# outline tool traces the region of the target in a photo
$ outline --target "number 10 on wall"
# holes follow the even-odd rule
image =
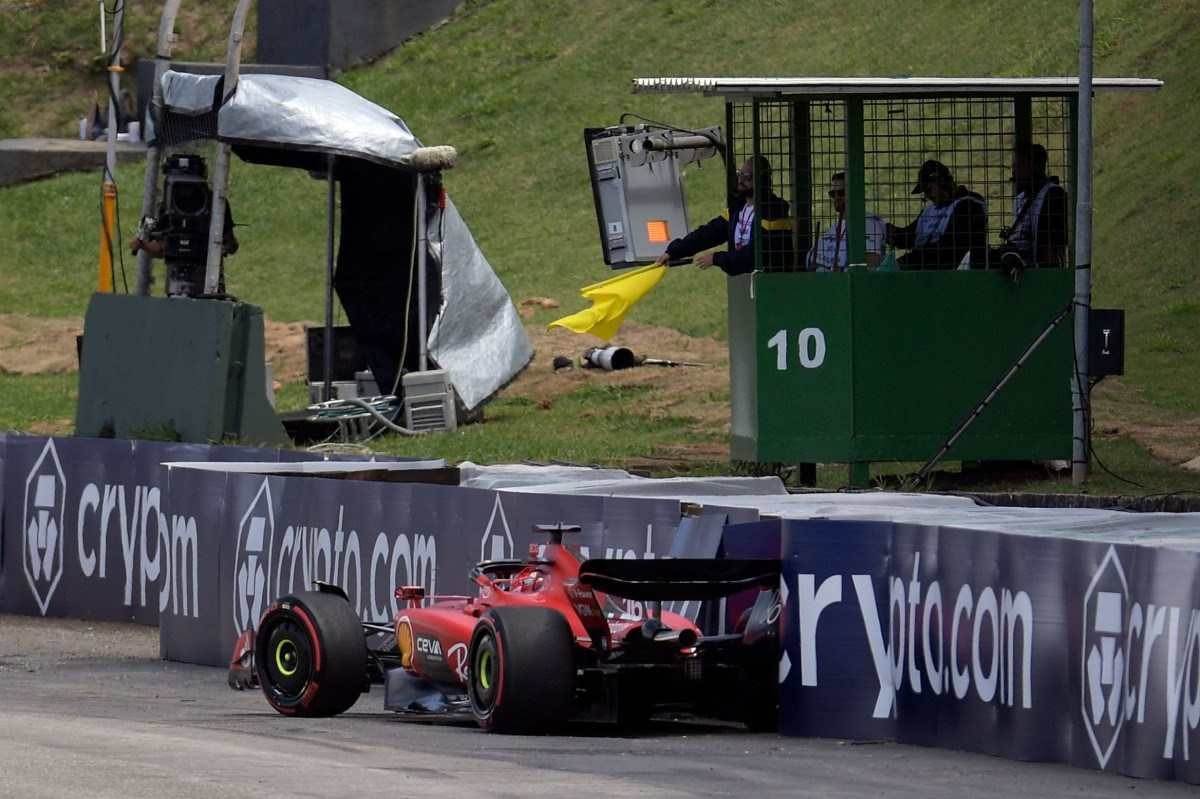
[[[809,327],[801,330],[796,338],[799,363],[802,368],[813,369],[820,367],[825,360],[826,348],[825,336],[821,328]],[[785,372],[788,368],[788,352],[789,332],[785,329],[779,329],[767,342],[767,348],[775,350],[777,370]]]

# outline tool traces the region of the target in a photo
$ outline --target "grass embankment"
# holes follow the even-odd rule
[[[563,301],[562,310],[537,310],[535,324],[580,306],[577,289],[607,274],[600,255],[582,144],[583,127],[615,123],[624,110],[686,126],[720,123],[724,111],[718,99],[630,96],[629,77],[666,74],[817,75],[1056,75],[1077,73],[1075,5],[1047,0],[973,5],[937,0],[912,8],[859,1],[760,2],[752,6],[700,0],[594,3],[538,0],[468,2],[452,23],[418,38],[381,62],[339,76],[349,87],[402,115],[426,143],[454,143],[460,150],[460,166],[447,176],[451,193],[514,300],[543,295]],[[1096,5],[1096,74],[1163,77],[1168,88],[1159,93],[1096,97],[1095,303],[1127,309],[1127,374],[1098,395],[1096,449],[1111,467],[1157,489],[1197,489],[1200,480],[1159,463],[1128,439],[1121,408],[1135,407],[1165,427],[1193,425],[1200,410],[1200,288],[1192,261],[1200,243],[1195,222],[1200,203],[1189,185],[1200,173],[1200,152],[1191,141],[1200,122],[1200,51],[1185,44],[1200,37],[1200,8],[1182,0],[1149,3],[1103,0]],[[319,317],[324,245],[324,186],[296,173],[235,163],[232,195],[243,249],[229,265],[229,289],[282,321]],[[93,176],[69,176],[0,192],[0,312],[79,316],[93,284],[98,190]],[[489,408],[490,423],[452,437],[385,444],[387,450],[492,460],[546,459],[618,462],[634,454],[651,454],[666,441],[720,439],[721,431],[666,414],[642,418],[641,426],[576,448],[571,413],[607,412],[612,400],[585,393],[537,414],[521,401],[500,399]],[[631,316],[698,336],[725,336],[724,280],[719,274],[677,269]],[[719,169],[708,168],[689,175],[690,216],[701,221],[720,210]],[[141,170],[121,169],[126,236],[136,219]],[[7,390],[0,426],[27,426],[29,411],[11,410],[14,395]],[[1091,490],[1113,492],[1130,488],[1099,474]],[[86,27],[71,45],[82,54],[95,36]],[[639,403],[630,399],[620,412],[637,419]],[[833,467],[822,478],[837,482],[844,472]],[[9,61],[25,43],[12,36]],[[1035,487],[1058,490],[1059,483],[1037,483]]]

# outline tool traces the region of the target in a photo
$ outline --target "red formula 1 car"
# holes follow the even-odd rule
[[[471,572],[478,596],[433,597],[426,607],[423,588],[401,587],[395,595],[411,605],[398,611],[392,626],[360,622],[340,588],[318,583],[319,590],[281,598],[266,611],[257,630],[242,635],[231,662],[230,685],[238,689],[258,682],[270,704],[282,714],[301,716],[332,716],[349,709],[373,682],[385,684],[385,708],[405,712],[469,711],[484,730],[540,734],[575,718],[637,725],[663,706],[684,706],[703,715],[741,719],[754,729],[776,729],[778,642],[775,627],[779,561],[685,559],[580,561],[562,540],[580,527],[559,525],[537,527],[549,543],[528,560],[482,561]],[[712,599],[756,588],[763,589],[732,635],[705,636],[687,616],[661,610],[661,601]]]

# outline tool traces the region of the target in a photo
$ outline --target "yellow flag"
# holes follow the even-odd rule
[[[606,341],[610,340],[619,329],[627,312],[662,279],[668,267],[652,265],[623,273],[604,281],[587,286],[581,290],[581,296],[593,302],[591,307],[552,322],[547,326],[561,326],[578,333],[590,333]]]

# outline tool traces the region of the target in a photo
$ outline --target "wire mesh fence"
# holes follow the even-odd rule
[[[863,99],[853,110],[845,99],[759,99],[730,102],[727,113],[731,161],[730,210],[735,213],[750,192],[759,222],[754,239],[756,267],[766,271],[839,271],[848,267],[854,241],[861,244],[868,268],[905,270],[1057,267],[1070,266],[1070,199],[1067,187],[1074,185],[1070,97],[928,97]],[[850,156],[860,159],[865,213],[860,220],[848,211]],[[861,114],[861,136],[848,137],[852,114]],[[753,174],[753,188],[738,184],[737,171]]]

